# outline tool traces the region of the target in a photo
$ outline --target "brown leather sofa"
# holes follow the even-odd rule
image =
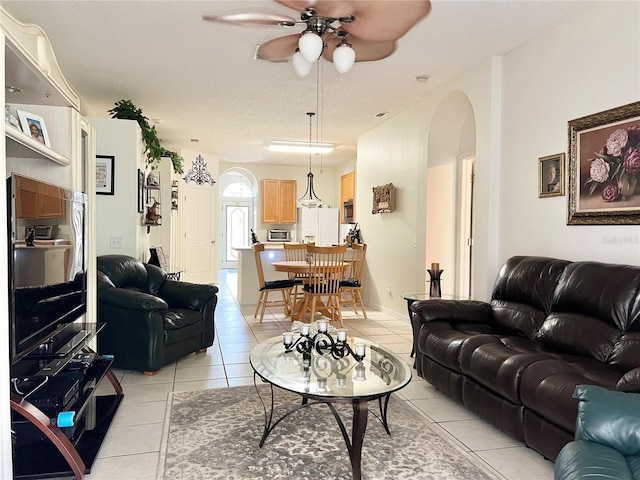
[[[429,300],[412,304],[414,341],[417,373],[437,388],[501,430],[554,461],[562,447],[574,438],[578,400],[572,397],[577,384],[598,385],[611,390],[640,391],[640,267],[589,262],[572,262],[550,258],[519,256],[508,260],[499,273],[490,302]]]

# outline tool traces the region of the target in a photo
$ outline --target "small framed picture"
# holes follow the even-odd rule
[[[36,141],[50,147],[51,146],[45,123],[42,117],[38,115],[18,109],[16,112],[18,115],[21,125],[22,131]]]
[[[138,169],[137,190],[138,196],[137,201],[138,199],[137,209],[138,213],[144,213],[144,172],[140,169]]]
[[[114,170],[115,156],[110,156],[96,155],[96,194],[107,195],[114,195]]]
[[[157,266],[163,269],[167,269],[167,263],[166,258],[164,254],[162,246],[157,245],[149,248],[151,257],[149,263]]]
[[[539,198],[557,196],[561,196],[565,194],[565,176],[564,172],[565,158],[565,153],[556,154],[539,158]]]

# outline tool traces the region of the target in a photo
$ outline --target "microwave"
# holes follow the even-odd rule
[[[271,229],[266,232],[268,237],[267,241],[272,242],[291,242],[291,231],[282,229]]]

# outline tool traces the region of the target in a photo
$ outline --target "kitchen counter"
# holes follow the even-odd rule
[[[282,242],[263,242],[265,246],[265,249],[284,249]],[[252,246],[248,246],[244,247],[231,247],[235,250],[238,251],[242,251],[247,250],[252,251]],[[291,243],[296,243],[294,242],[288,242]]]
[[[259,285],[254,253],[252,247],[232,247],[238,252],[237,283],[237,301],[241,306],[248,305],[257,305],[259,297]],[[265,243],[265,250],[262,254],[262,261],[265,281],[288,279],[287,273],[276,272],[271,263],[277,261],[281,261],[285,260],[285,253],[281,243]]]

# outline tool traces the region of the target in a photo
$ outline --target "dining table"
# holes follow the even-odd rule
[[[275,271],[289,273],[299,275],[309,274],[311,270],[312,265],[304,260],[290,260],[288,261],[280,261],[272,262],[272,265]],[[299,298],[290,310],[291,311],[292,321],[296,320],[303,321],[306,314],[304,308],[304,300]],[[317,311],[329,318],[333,317],[330,312],[322,301],[318,301]],[[343,261],[341,265],[336,265],[336,267],[345,270],[352,264],[348,261]]]

